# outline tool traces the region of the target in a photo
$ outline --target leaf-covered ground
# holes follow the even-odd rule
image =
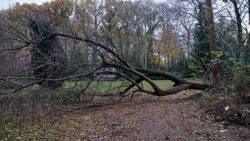
[[[250,131],[247,127],[233,126],[226,126],[218,122],[214,122],[212,118],[201,111],[194,103],[194,101],[189,99],[191,92],[185,92],[185,94],[181,93],[165,97],[157,97],[140,94],[134,96],[133,101],[125,100],[121,102],[99,106],[99,103],[92,103],[93,105],[87,108],[83,108],[65,113],[63,112],[59,115],[37,120],[18,117],[16,120],[1,120],[0,133],[0,140],[65,140],[72,141],[70,140],[111,141],[130,141],[143,140],[150,141],[154,140],[159,141],[167,140],[174,141],[187,141],[191,140],[204,141],[208,140],[223,141],[245,141],[250,140]],[[81,107],[81,104],[70,107]],[[96,99],[96,101],[101,101],[101,99]],[[15,125],[18,123],[22,125]]]

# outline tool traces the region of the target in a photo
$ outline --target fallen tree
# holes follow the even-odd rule
[[[36,81],[23,86],[19,85],[18,89],[14,89],[14,93],[25,88],[38,84],[46,85],[51,88],[55,88],[53,84],[59,83],[61,87],[63,81],[72,81],[81,79],[85,80],[91,76],[92,76],[91,80],[81,90],[82,93],[91,86],[89,85],[95,80],[101,81],[106,79],[100,79],[100,77],[109,76],[113,76],[114,80],[120,79],[127,82],[126,88],[112,94],[123,94],[129,92],[141,92],[157,96],[164,96],[177,93],[184,90],[191,89],[200,90],[204,90],[214,88],[212,85],[192,82],[169,74],[165,72],[133,67],[127,61],[122,58],[115,48],[110,47],[97,42],[91,39],[67,34],[58,33],[54,33],[50,32],[44,37],[35,40],[34,37],[30,44],[34,45],[39,46],[45,42],[49,45],[49,43],[57,37],[69,38],[75,40],[81,41],[98,50],[97,54],[100,61],[98,63],[89,65],[89,66],[93,67],[93,65],[95,69],[82,74],[66,76],[59,75],[49,74],[55,72],[61,74],[60,70],[51,72],[45,70],[43,73],[49,76],[54,76],[52,77],[45,77],[35,74],[35,78],[6,77],[3,80],[31,79],[36,80]],[[164,79],[172,81],[174,84],[172,88],[166,89],[162,89],[154,82],[152,78],[156,76]],[[72,66],[72,64],[65,64],[64,61],[57,61],[57,59],[54,63],[53,61],[50,62],[51,68],[60,67],[66,68]],[[147,82],[152,88],[151,90],[145,89],[140,85],[143,81]],[[75,66],[82,67],[82,64],[74,64]],[[33,68],[34,72],[38,70]],[[44,55],[45,59],[49,56],[45,56]],[[56,63],[56,65],[52,64]]]
[[[129,87],[128,85],[125,90],[120,92],[122,94],[132,90],[132,88],[136,87],[138,89],[133,89],[133,92],[142,92],[157,96],[164,96],[177,93],[181,91],[189,89],[204,90],[214,88],[214,86],[206,84],[197,83],[188,81],[184,79],[176,77],[165,72],[161,71],[157,71],[145,69],[140,68],[132,67],[127,61],[120,57],[119,53],[116,50],[102,44],[86,38],[81,38],[81,37],[63,34],[57,33],[52,33],[51,35],[41,40],[46,40],[50,38],[55,36],[59,36],[67,38],[72,38],[72,39],[81,41],[85,42],[90,45],[97,48],[97,47],[101,49],[98,50],[98,55],[102,60],[100,66],[94,71],[92,72],[96,78],[99,75],[107,74],[112,75],[116,75],[114,76],[120,77],[130,82],[130,83]],[[170,80],[174,83],[173,87],[165,90],[156,85],[152,79],[155,76],[161,77],[166,80]],[[140,86],[141,81],[145,81],[150,84],[150,86],[154,89],[150,90],[147,90],[144,88]],[[116,70],[114,71],[105,71],[109,68],[113,68]],[[102,51],[99,50],[102,49]],[[112,57],[107,57],[110,56]],[[110,59],[105,59],[108,58]]]
[[[90,87],[92,82],[96,81],[100,82],[109,78],[110,81],[115,80],[122,80],[127,85],[121,84],[117,91],[109,91],[115,95],[120,94],[124,94],[128,92],[136,93],[137,92],[141,92],[157,96],[164,96],[177,93],[181,91],[189,89],[203,90],[215,88],[213,85],[192,82],[172,75],[162,71],[157,71],[134,67],[127,62],[118,51],[118,47],[113,44],[104,44],[106,42],[99,43],[93,38],[89,37],[84,34],[73,33],[69,34],[55,32],[49,25],[42,22],[31,19],[27,20],[29,24],[30,36],[24,34],[12,26],[7,28],[12,28],[17,38],[25,43],[23,46],[6,51],[20,51],[30,46],[31,62],[32,66],[22,72],[18,72],[18,74],[30,71],[34,72],[34,77],[28,76],[19,77],[21,75],[4,76],[0,76],[2,81],[14,84],[16,84],[13,92],[17,92],[25,88],[38,84],[42,87],[53,89],[56,89],[62,87],[65,81],[77,82],[88,81],[84,86],[81,86],[81,90],[79,92],[83,93]],[[88,53],[87,59],[93,56],[97,57],[98,61],[92,62],[90,60],[88,64],[76,63],[71,63],[67,60],[61,45],[59,39],[69,39],[73,42],[77,41],[84,45],[83,48],[90,48],[94,49],[96,54]],[[172,81],[174,83],[173,87],[166,89],[160,88],[153,80],[154,77],[159,77],[163,79]],[[66,70],[71,67],[80,68],[84,70],[84,73],[74,74],[65,74]],[[31,80],[29,84],[24,85],[15,82],[21,79]],[[141,86],[141,82],[147,82],[152,89],[147,89]]]

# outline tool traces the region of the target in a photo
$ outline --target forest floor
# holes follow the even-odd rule
[[[63,120],[75,122],[78,128],[76,130],[70,131],[65,134],[65,139],[70,140],[75,140],[79,139],[84,140],[112,140],[116,141],[129,140],[134,141],[138,140],[157,141],[169,140],[174,141],[189,141],[194,140],[201,141],[210,140],[233,141],[250,140],[250,131],[247,127],[233,126],[224,126],[223,123],[217,123],[209,116],[204,114],[189,98],[188,94],[179,93],[179,94],[159,98],[157,97],[145,95],[138,95],[133,98],[131,102],[128,102],[111,105],[100,107],[96,107],[88,111],[76,111],[71,113]]]
[[[12,134],[19,132],[16,137],[12,138],[14,140],[26,140],[29,135],[31,140],[57,140],[76,141],[80,140],[87,141],[135,141],[139,140],[150,141],[162,141],[166,140],[173,141],[204,141],[208,140],[223,141],[250,141],[250,130],[248,127],[232,125],[227,126],[220,122],[215,122],[212,117],[206,114],[195,104],[194,99],[189,99],[193,92],[186,91],[178,94],[162,97],[158,97],[141,94],[135,95],[131,101],[129,99],[117,102],[101,105],[97,104],[97,103],[84,108],[79,107],[78,110],[63,112],[59,115],[42,120],[33,124],[25,123],[25,119],[22,119],[22,125],[19,130],[14,128],[8,127],[8,131],[1,131],[1,125],[0,127],[0,140],[11,140],[8,135],[1,135],[11,133],[10,130],[14,130]],[[76,108],[78,105],[71,106]]]

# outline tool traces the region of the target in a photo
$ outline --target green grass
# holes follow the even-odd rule
[[[92,90],[99,92],[106,92],[111,90],[112,91],[121,90],[125,89],[128,85],[127,83],[126,85],[124,81],[104,81],[100,82],[96,81],[93,81],[90,85],[88,91],[94,91]],[[65,82],[64,87],[66,89],[80,89],[87,85],[85,84],[88,82],[82,82],[78,83],[72,82]],[[174,83],[168,80],[154,80],[154,83],[158,86],[163,89],[166,89],[172,86],[173,84]],[[144,88],[148,90],[152,89],[152,88],[148,82],[144,81],[140,84],[143,88]]]
[[[92,91],[104,93],[109,91],[113,91],[122,90],[126,88],[130,83],[125,84],[127,83],[124,81],[92,81],[87,90],[87,92],[94,92]],[[84,81],[80,82],[65,82],[63,87],[62,90],[80,90],[84,88],[87,85],[88,81]],[[156,85],[163,89],[166,89],[172,86],[173,84],[173,82],[168,80],[153,80]],[[140,82],[140,86],[148,90],[152,89],[151,85],[145,81],[144,80],[141,84]],[[39,86],[37,85],[35,85],[30,88],[27,90],[32,90],[30,91],[36,90],[34,91],[39,90]],[[1,90],[0,88],[0,92],[10,92],[13,90]],[[26,92],[24,91],[23,90],[22,95]]]
[[[168,80],[154,80],[154,81],[157,85],[158,86],[163,89],[166,89],[172,87],[172,86],[174,83],[172,81]],[[144,82],[147,88],[148,86],[149,88],[149,84],[146,82]]]

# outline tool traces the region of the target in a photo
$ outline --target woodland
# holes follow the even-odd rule
[[[55,0],[39,5],[35,3],[16,3],[8,6],[9,8],[0,10],[0,140],[105,140],[109,141],[138,140],[158,141],[167,140],[175,141],[198,140],[208,140],[245,141],[250,140],[250,16],[250,0],[175,0],[171,1],[135,0]]]

